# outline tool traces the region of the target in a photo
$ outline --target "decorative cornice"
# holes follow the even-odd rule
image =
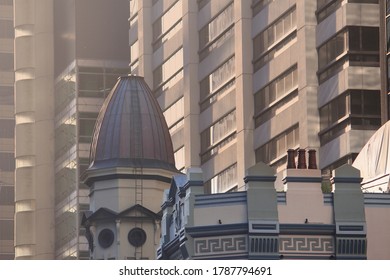
[[[390,193],[364,193],[364,204],[368,206],[374,207],[377,206],[385,206],[390,207]]]
[[[334,235],[336,232],[336,226],[333,224],[313,224],[307,223],[309,224],[281,224],[279,225],[280,233],[285,235],[288,234],[296,234],[315,235]]]
[[[248,176],[244,177],[244,183],[253,182],[275,182],[276,178],[276,176]]]
[[[161,175],[141,174],[132,174],[118,173],[116,174],[112,174],[98,175],[91,177],[87,178],[84,183],[90,186],[95,182],[98,181],[108,180],[119,179],[137,179],[150,180],[154,180],[163,182],[167,183],[171,183],[172,179],[171,177],[166,177]]]
[[[229,224],[202,226],[186,227],[186,230],[185,228],[187,234],[193,237],[204,237],[219,236],[237,234],[247,234],[248,232],[248,223],[241,223],[237,224]]]
[[[284,178],[282,180],[284,184],[289,183],[321,183],[322,181],[322,177],[296,177],[288,176]]]
[[[242,204],[247,202],[247,193],[245,192],[234,192],[232,193],[208,194],[206,195],[196,195],[195,200],[195,207],[208,206],[224,205],[233,204]]]
[[[330,180],[332,184],[341,183],[347,183],[360,184],[362,182],[362,178],[358,177],[359,178],[353,177],[332,177]]]

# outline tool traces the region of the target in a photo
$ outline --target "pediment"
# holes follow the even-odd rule
[[[82,219],[82,224],[86,224],[84,223],[89,222],[100,220],[115,220],[116,216],[117,218],[117,213],[107,208],[99,208],[98,210],[94,212],[88,211],[84,212]]]
[[[170,201],[174,204],[176,200],[176,196],[177,196],[180,189],[184,186],[187,181],[187,176],[183,174],[178,174],[173,176],[170,188],[168,197],[168,201]]]
[[[161,220],[161,214],[153,212],[153,211],[139,204],[137,204],[119,213],[118,216],[120,218],[141,218],[146,219]]]

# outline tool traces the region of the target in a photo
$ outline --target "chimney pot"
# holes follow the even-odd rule
[[[309,157],[309,165],[308,169],[317,169],[316,158],[316,151],[312,149],[308,151]]]
[[[293,149],[288,149],[287,154],[287,169],[296,169],[295,156],[295,150]]]
[[[307,169],[306,160],[306,153],[305,149],[299,149],[298,152],[298,169]]]

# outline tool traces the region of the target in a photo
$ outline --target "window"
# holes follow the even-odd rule
[[[137,39],[137,41],[133,43],[130,47],[130,59],[133,64],[137,59],[138,61],[139,55],[139,42]]]
[[[198,4],[198,9],[199,11],[211,1],[209,0],[197,0]]]
[[[298,86],[298,75],[297,66],[295,65],[289,69],[285,72],[272,81],[266,86],[260,90],[255,94],[255,106],[256,112],[260,112],[265,109],[269,107],[269,105],[278,100],[290,92]]]
[[[15,157],[14,153],[10,152],[0,152],[0,170],[4,172],[14,172],[15,170]]]
[[[320,108],[319,113],[320,111],[320,126],[321,130],[323,130],[338,122],[338,121],[342,119],[349,114],[349,99],[347,102],[347,98],[346,94],[344,94],[339,96],[326,105]]]
[[[0,104],[5,105],[13,105],[14,103],[14,90],[13,86],[0,86]]]
[[[65,153],[67,151],[74,145],[76,144],[76,115],[74,114],[63,120],[61,124],[55,129],[55,155],[58,157]]]
[[[340,55],[344,53],[347,49],[347,30],[345,30],[337,34],[326,43],[318,49],[319,61],[319,69],[321,69],[328,65],[329,63],[333,61]]]
[[[375,52],[379,51],[379,29],[376,27],[368,27],[352,26],[348,28],[349,34],[349,50],[354,51],[370,51]]]
[[[15,71],[14,70],[14,57],[13,53],[0,53],[0,71],[11,72]]]
[[[14,238],[14,221],[12,220],[0,220],[0,240],[13,240]]]
[[[390,13],[390,0],[386,0],[386,15],[389,15]]]
[[[255,72],[265,65],[267,63],[276,57],[295,42],[297,37],[297,33],[295,30],[272,48],[262,54],[257,58],[253,61],[254,72]]]
[[[379,29],[376,27],[349,26],[341,31],[318,48],[318,53],[319,69],[318,73],[319,83],[323,82],[343,69],[343,65],[348,61],[350,66],[354,66],[379,67]]]
[[[288,149],[296,149],[299,145],[299,127],[300,126],[296,125],[283,132],[262,146],[255,150],[255,154],[256,158],[256,162],[263,162],[269,164],[284,155],[285,155]]]
[[[255,61],[265,54],[264,53],[274,46],[282,40],[289,34],[294,30],[296,30],[296,11],[295,6],[283,15],[266,29],[257,35],[253,40],[253,45],[254,59]]]
[[[138,12],[139,7],[138,6],[138,1],[140,0],[130,0],[130,18],[133,18]]]
[[[235,57],[233,56],[225,62],[205,78],[200,82],[200,105],[202,110],[206,109],[207,107],[215,101],[218,96],[221,96],[225,93],[235,84],[234,80],[235,76]]]
[[[237,188],[237,164],[234,164],[218,174],[214,177],[205,183],[205,189],[206,193],[221,193],[228,192],[232,190]]]
[[[79,115],[79,141],[82,143],[90,143],[91,141],[95,125],[96,120],[98,115],[98,113],[94,113],[80,112]]]
[[[13,39],[14,37],[14,29],[13,20],[4,19],[0,19],[0,38],[4,38]]]
[[[284,99],[288,95],[298,88],[298,72],[297,67],[295,64],[294,66],[269,83],[268,85],[261,89],[254,95],[255,103],[255,120],[262,115],[263,111],[267,110],[280,100]]]
[[[174,77],[174,75],[181,71],[183,67],[183,49],[181,48],[176,52],[164,62],[153,71],[153,78],[154,88],[156,89],[164,84]]]
[[[175,163],[176,167],[179,171],[183,170],[185,166],[185,148],[183,145],[182,147],[178,149],[178,150],[174,152]]]
[[[317,10],[316,15],[317,13],[317,20],[319,24],[322,21],[335,11],[341,6],[341,2],[343,1],[337,0],[317,0]]]
[[[348,164],[352,165],[354,161],[358,155],[358,153],[351,153],[341,158],[332,164],[322,169],[322,177],[325,178],[330,179],[332,176],[332,171],[339,167],[343,165]],[[328,181],[329,183],[331,182],[329,181]]]
[[[387,92],[390,92],[390,56],[387,56]]]
[[[201,159],[202,163],[208,160],[212,156],[216,154],[221,148],[233,140],[236,136],[236,111],[234,110],[223,117],[218,121],[202,132],[201,133]]]
[[[13,5],[13,0],[0,0],[0,5]]]
[[[343,1],[339,0],[317,0],[317,12],[316,10],[318,24],[319,23],[325,19],[330,15],[336,11],[339,7],[341,7]],[[345,2],[352,3],[359,3],[378,4],[378,0],[349,0]]]
[[[0,205],[14,205],[14,193],[15,191],[13,186],[3,186],[3,184],[0,188]]]
[[[386,40],[387,44],[387,52],[390,52],[390,17],[387,17],[386,20],[386,36],[387,42]]]
[[[3,138],[14,138],[15,122],[15,120],[13,119],[0,119],[0,139]]]
[[[78,83],[79,89],[79,97],[103,98],[107,96],[116,83],[120,75],[127,74],[127,69],[104,68],[98,67],[79,67]]]
[[[199,38],[200,60],[202,60],[214,49],[222,45],[227,39],[227,38],[231,37],[234,31],[233,29],[234,21],[234,8],[233,3],[231,3],[211,21],[202,28],[199,32]]]
[[[182,97],[174,103],[163,112],[165,113],[163,113],[168,126],[170,128],[173,126],[182,119],[184,118],[184,98]]]
[[[371,90],[350,90],[334,99],[330,102],[319,109],[320,117],[320,124],[321,130],[319,134],[321,143],[323,145],[339,136],[348,129],[371,130],[379,129],[381,120],[380,105],[380,95],[379,91]]]
[[[155,50],[159,48],[163,43],[177,33],[177,31],[181,29],[182,6],[182,2],[183,1],[179,0],[172,5],[162,16],[153,23],[153,49]]]
[[[256,15],[267,6],[272,2],[275,0],[253,0],[252,3],[252,10],[253,18]]]

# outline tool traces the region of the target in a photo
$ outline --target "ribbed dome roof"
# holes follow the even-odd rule
[[[125,76],[119,78],[117,83],[105,101],[97,119],[92,140],[90,156],[90,165],[89,169],[96,169],[114,167],[136,167],[159,168],[171,170],[176,170],[175,167],[172,143],[167,125],[158,103],[150,89],[142,77],[134,76]]]

